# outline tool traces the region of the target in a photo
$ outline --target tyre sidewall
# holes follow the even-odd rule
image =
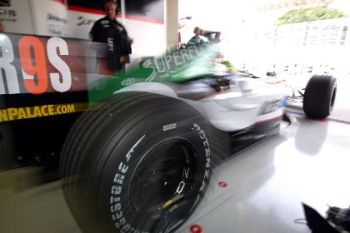
[[[143,225],[146,224],[147,218],[135,217],[135,213],[128,200],[130,184],[132,178],[133,172],[141,158],[140,157],[157,144],[170,139],[182,139],[190,143],[196,152],[196,168],[195,181],[187,204],[189,209],[188,213],[183,213],[185,219],[193,211],[204,194],[210,177],[210,151],[208,135],[206,133],[206,124],[197,112],[189,108],[181,109],[175,109],[176,113],[168,108],[160,114],[149,113],[148,117],[141,117],[140,122],[136,119],[127,123],[123,128],[124,133],[120,132],[113,132],[113,122],[106,130],[105,135],[112,135],[107,138],[102,136],[97,144],[104,145],[102,149],[103,153],[101,158],[105,162],[98,161],[99,166],[94,169],[95,173],[92,177],[95,177],[90,188],[97,191],[95,197],[98,202],[97,210],[99,216],[103,221],[106,227],[125,232],[142,232]],[[178,206],[174,205],[171,211],[176,211]]]

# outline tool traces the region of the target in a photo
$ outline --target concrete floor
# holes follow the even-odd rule
[[[295,223],[295,219],[304,218],[301,202],[305,202],[318,210],[321,214],[325,213],[329,204],[341,207],[348,207],[350,203],[350,188],[349,184],[350,171],[347,167],[350,163],[349,150],[350,134],[349,136],[350,125],[327,121],[321,122],[302,119],[292,127],[283,129],[279,136],[273,137],[229,160],[214,171],[214,176],[208,194],[196,212],[178,232],[189,232],[189,224],[198,224],[202,226],[203,232],[238,233],[305,233],[310,232],[306,225]],[[228,183],[227,188],[221,188],[218,184],[220,180]]]
[[[336,109],[330,120],[320,121],[312,121],[304,119],[298,115],[299,119],[296,123],[289,127],[282,129],[279,135],[272,137],[228,160],[214,170],[210,186],[206,195],[198,208],[188,221],[176,233],[188,233],[190,224],[198,224],[203,228],[203,232],[214,233],[272,233],[277,232],[292,233],[305,233],[310,232],[305,224],[295,224],[295,220],[304,217],[301,203],[305,202],[324,214],[329,205],[348,207],[350,203],[349,169],[350,159],[349,153],[350,145],[350,123],[340,123],[333,119],[336,114],[342,115],[344,119],[350,122],[350,113],[345,116]],[[23,181],[30,177],[35,177],[36,169],[23,169],[14,171],[0,173],[0,232],[9,233],[62,233],[80,233],[79,229],[75,223],[65,203],[59,181],[22,190],[28,184]],[[223,189],[217,184],[221,181],[225,181],[229,185]],[[349,107],[344,110],[349,111]]]

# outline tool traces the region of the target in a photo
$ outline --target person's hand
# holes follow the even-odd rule
[[[132,44],[133,44],[134,40],[131,38],[129,38],[129,43]]]

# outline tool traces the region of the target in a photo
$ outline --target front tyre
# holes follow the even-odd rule
[[[183,223],[194,210],[203,196],[209,180],[211,163],[210,158],[211,153],[206,123],[199,113],[189,105],[179,100],[159,95],[143,93],[125,93],[115,97],[101,108],[85,113],[70,133],[74,140],[67,139],[62,160],[62,169],[65,173],[66,181],[64,190],[67,201],[73,213],[83,230],[87,232],[171,232]]]
[[[333,108],[335,102],[337,90],[337,85],[336,80],[334,77],[326,75],[313,75],[307,84],[304,95],[303,102],[303,109],[307,117],[315,119],[321,119],[329,116]]]

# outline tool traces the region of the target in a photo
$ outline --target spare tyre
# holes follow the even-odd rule
[[[83,114],[69,134],[62,151],[61,162],[61,169],[65,178],[63,191],[69,207],[83,232],[170,232],[180,226],[191,214],[203,196],[209,181],[211,164],[211,152],[206,122],[194,108],[180,100],[160,95],[138,92],[119,94],[106,103]]]
[[[335,101],[336,97],[337,89],[336,79],[334,77],[327,75],[313,75],[307,84],[304,95],[303,102],[303,109],[307,117],[315,119],[321,119],[329,116],[333,108]]]

